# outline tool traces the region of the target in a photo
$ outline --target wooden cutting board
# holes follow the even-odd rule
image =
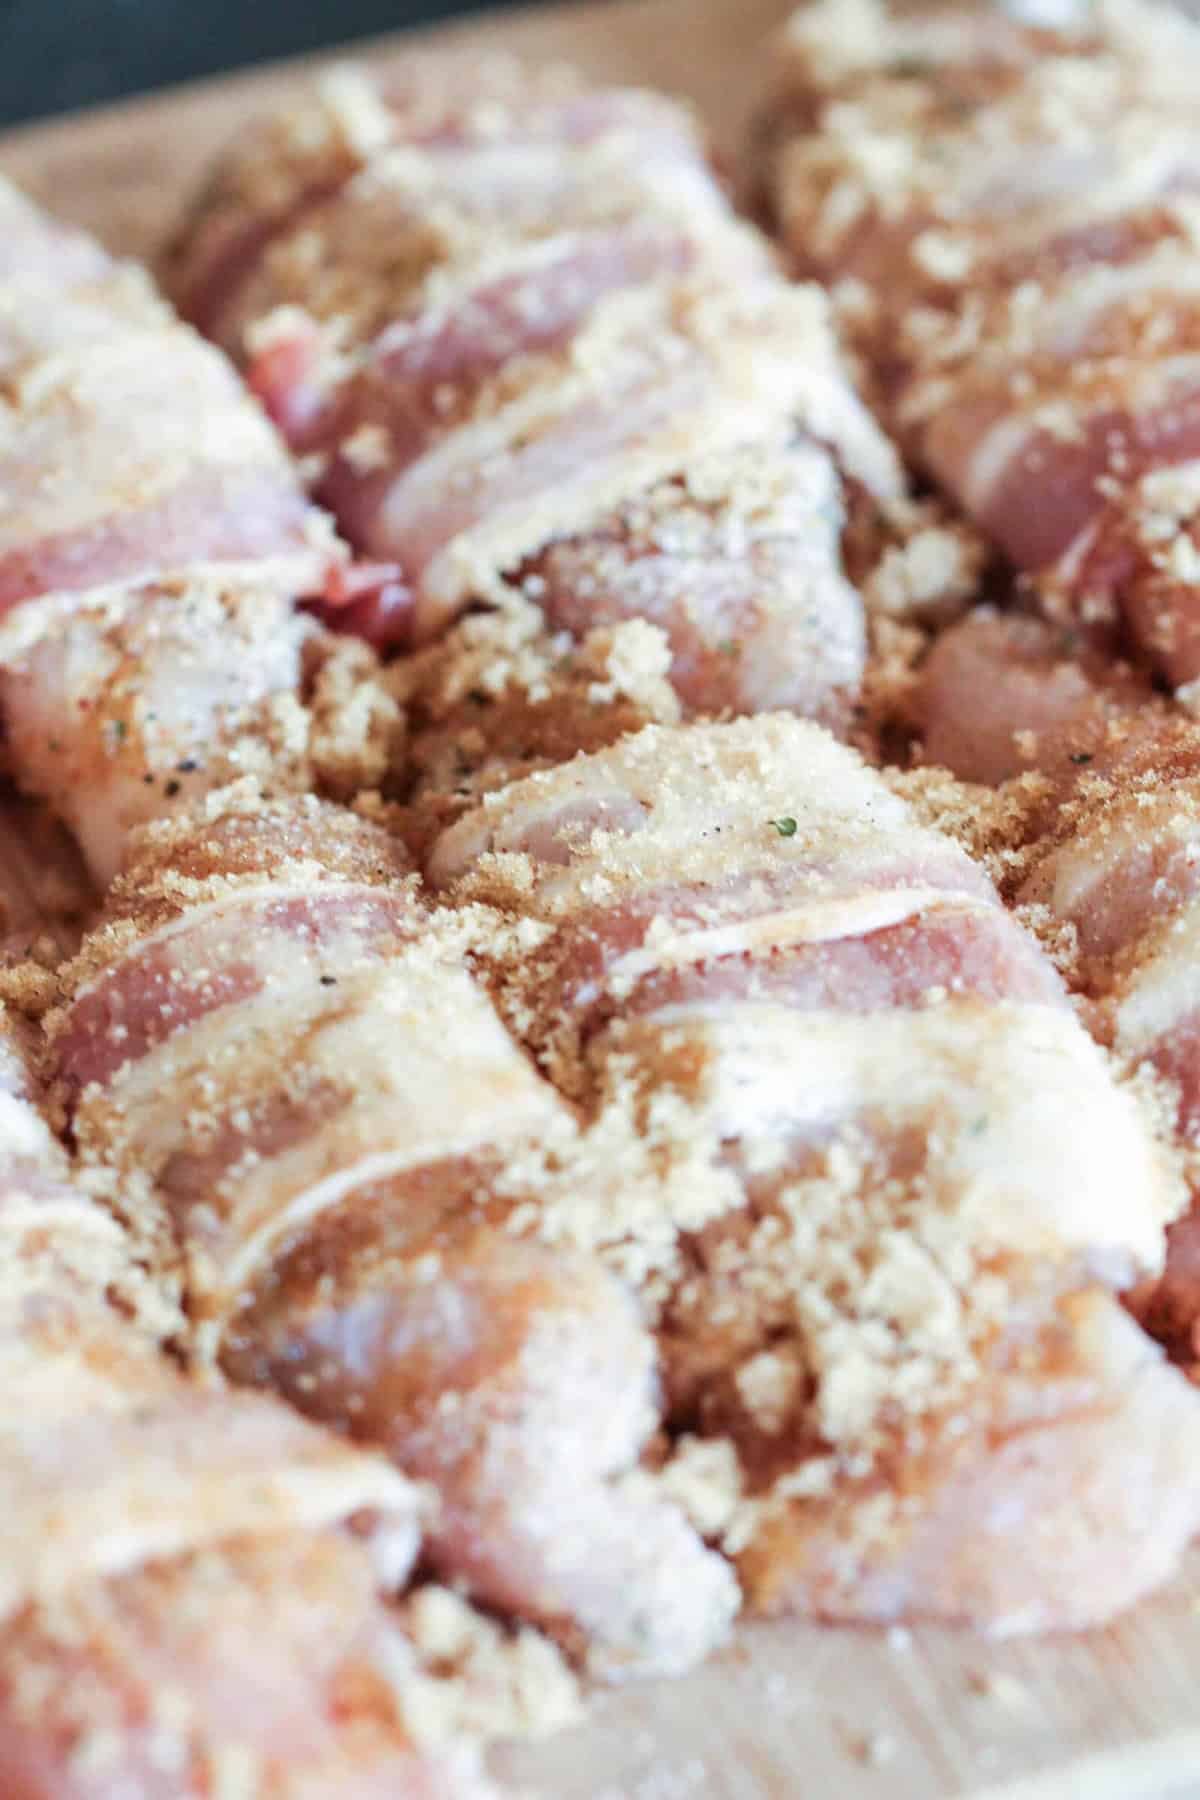
[[[502,1771],[538,1800],[1006,1800],[1181,1800],[1200,1794],[1200,1559],[1197,1549],[1180,1581],[1106,1633],[1053,1641],[997,1643],[930,1627],[886,1635],[797,1624],[746,1628],[728,1653],[687,1679],[606,1695],[583,1728],[497,1759]],[[87,225],[120,250],[151,256],[211,154],[245,118],[296,79],[302,63],[217,80],[119,107],[26,128],[0,140],[0,168],[66,217]],[[609,4],[529,10],[353,50],[386,61],[402,58],[414,43],[445,43],[462,55],[501,45],[534,57],[568,57],[598,78],[633,80],[683,91],[701,104],[720,142],[734,146],[755,89],[755,47],[786,12],[786,0],[610,0]]]

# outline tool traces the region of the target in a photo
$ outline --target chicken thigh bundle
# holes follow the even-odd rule
[[[1178,1198],[1136,1109],[1072,1014],[1057,975],[963,852],[917,822],[880,778],[816,727],[778,717],[723,726],[649,730],[488,795],[432,847],[428,878],[461,905],[487,904],[539,936],[533,956],[500,943],[490,965],[502,1011],[560,1085],[577,1094],[602,1144],[607,1114],[630,1115],[667,1165],[674,1154],[695,1169],[668,1248],[643,1226],[642,1243],[617,1244],[607,1216],[593,1226],[603,1254],[635,1272],[658,1326],[676,1479],[721,1468],[734,1495],[719,1531],[755,1607],[873,1620],[928,1613],[1003,1629],[1077,1625],[1104,1618],[1166,1574],[1196,1525],[1200,1402],[1117,1305],[1112,1290],[1161,1265],[1163,1224]],[[551,1207],[549,1226],[578,1232]]]
[[[834,0],[799,12],[779,45],[779,73],[761,125],[759,175],[797,270],[831,282],[843,324],[862,357],[874,401],[919,471],[953,498],[1028,582],[1045,612],[1105,648],[1122,647],[1178,690],[1200,677],[1197,514],[1200,510],[1200,219],[1196,205],[1200,160],[1193,96],[1200,70],[1200,27],[1156,0],[1113,0],[1081,8],[1059,32],[1022,27],[1000,7],[889,9],[873,0]]]
[[[419,1666],[384,1597],[402,1584],[421,1540],[417,1491],[383,1461],[348,1449],[266,1398],[192,1384],[155,1350],[156,1339],[173,1321],[136,1266],[111,1214],[68,1184],[66,1162],[29,1097],[20,1041],[0,1016],[0,1225],[5,1271],[0,1300],[0,1357],[4,1371],[0,1447],[5,1543],[0,1585],[0,1780],[13,1800],[101,1800],[118,1792],[171,1800],[232,1791],[269,1800],[327,1793],[431,1799],[485,1792],[469,1755],[419,1751],[412,1735]],[[251,1667],[256,1677],[251,1697],[239,1684]]]
[[[168,282],[180,308],[240,360],[352,546],[380,562],[379,589],[348,615],[372,639],[402,645],[424,644],[466,606],[535,599],[550,626],[582,637],[588,628],[641,617],[667,632],[676,690],[690,710],[749,712],[780,706],[841,724],[858,689],[865,651],[861,604],[843,574],[840,545],[847,491],[893,501],[903,491],[894,457],[845,379],[819,291],[788,289],[753,229],[738,222],[708,169],[691,120],[676,104],[641,92],[585,92],[555,74],[434,62],[388,84],[344,69],[244,138],[225,160],[176,247]]]
[[[436,1564],[494,1604],[565,1631],[599,1673],[686,1666],[725,1633],[737,1590],[721,1559],[704,1550],[676,1507],[627,1476],[655,1422],[653,1345],[620,1281],[588,1258],[518,1236],[507,1221],[538,1189],[540,1162],[552,1152],[569,1159],[576,1118],[513,1042],[463,966],[464,918],[439,918],[424,907],[392,838],[348,813],[300,801],[270,804],[231,792],[199,815],[151,831],[63,982],[69,1000],[49,1022],[51,1055],[83,1159],[117,1173],[135,1231],[164,1280],[178,1279],[191,1318],[193,1355],[219,1359],[233,1377],[276,1388],[304,1411],[383,1448],[407,1471],[429,1478],[442,1496],[427,1547]]]

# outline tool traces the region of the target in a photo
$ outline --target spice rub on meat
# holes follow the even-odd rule
[[[564,75],[494,64],[419,63],[393,83],[343,69],[235,143],[177,242],[167,278],[181,308],[239,359],[356,551],[381,563],[376,593],[351,599],[346,618],[375,641],[421,645],[469,604],[534,600],[552,628],[576,634],[636,617],[662,627],[672,650],[671,677],[687,708],[706,713],[784,707],[840,725],[857,695],[865,655],[862,607],[841,566],[843,515],[856,494],[894,502],[903,492],[895,459],[843,372],[818,289],[788,289],[761,238],[737,220],[707,165],[693,122],[680,106],[644,92],[588,92]]]
[[[1023,27],[997,6],[890,10],[872,0],[833,1],[799,11],[778,44],[777,76],[758,134],[758,177],[797,269],[831,282],[844,327],[861,355],[878,409],[919,471],[963,507],[1026,581],[1045,614],[1133,657],[1178,690],[1200,676],[1196,517],[1200,511],[1199,140],[1192,101],[1200,65],[1200,29],[1173,7],[1137,0],[1081,8],[1060,32]]]
[[[502,1011],[559,1085],[578,1095],[599,1144],[615,1116],[632,1118],[661,1161],[693,1170],[674,1236],[644,1230],[638,1246],[603,1236],[604,1253],[636,1276],[657,1321],[673,1453],[667,1472],[684,1493],[722,1472],[727,1506],[707,1527],[735,1557],[752,1605],[867,1620],[930,1613],[1002,1629],[1079,1625],[1107,1616],[1165,1575],[1194,1527],[1197,1397],[1118,1307],[1113,1291],[1161,1263],[1163,1225],[1180,1198],[1134,1105],[1073,1015],[1054,971],[965,854],[918,822],[883,781],[816,727],[775,717],[715,727],[655,728],[487,795],[431,847],[428,876],[455,903],[490,906],[538,937],[534,956],[498,947],[489,970]]]
[[[577,1118],[514,1042],[463,964],[473,921],[427,908],[393,838],[349,814],[311,802],[268,803],[233,792],[179,823],[151,829],[64,982],[67,1000],[49,1024],[53,1062],[84,1161],[118,1173],[122,1190],[143,1198],[129,1221],[159,1268],[180,1260],[197,1358],[219,1361],[233,1378],[276,1389],[312,1416],[386,1450],[405,1470],[432,1481],[442,1500],[426,1545],[434,1564],[492,1603],[565,1633],[597,1673],[684,1667],[723,1636],[737,1599],[732,1575],[636,1467],[656,1420],[654,1346],[624,1285],[592,1258],[513,1228],[515,1212],[553,1176],[542,1164],[570,1162]]]
[[[386,1602],[403,1584],[421,1539],[419,1493],[382,1459],[354,1451],[267,1398],[189,1381],[156,1348],[181,1322],[138,1264],[112,1214],[69,1180],[67,1161],[34,1106],[17,1023],[0,1014],[0,1369],[0,1479],[6,1543],[0,1579],[0,1771],[5,1793],[48,1800],[98,1800],[122,1791],[174,1800],[233,1791],[260,1800],[286,1800],[324,1793],[474,1800],[489,1791],[469,1751],[431,1748],[422,1741],[421,1665],[402,1616]]]

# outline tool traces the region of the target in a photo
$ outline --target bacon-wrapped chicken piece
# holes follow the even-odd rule
[[[300,687],[303,627],[292,611],[295,596],[321,591],[340,553],[326,520],[308,504],[277,436],[221,355],[173,318],[140,270],[110,260],[98,246],[44,216],[6,186],[0,196],[6,238],[0,284],[0,367],[4,381],[0,482],[6,501],[0,526],[0,709],[5,767],[20,787],[55,807],[77,835],[98,881],[112,877],[131,825],[169,809],[238,765],[238,741],[271,727],[271,706]]]
[[[422,644],[467,606],[527,596],[570,633],[641,617],[667,632],[678,693],[696,711],[790,709],[838,721],[857,690],[865,650],[861,607],[842,570],[840,544],[846,482],[883,500],[901,493],[895,460],[845,379],[818,291],[787,291],[759,237],[735,220],[682,109],[646,94],[562,92],[558,78],[502,69],[467,78],[449,66],[394,88],[345,70],[245,139],[219,171],[175,253],[171,282],[182,309],[239,358],[353,546],[381,564],[379,589],[346,616],[377,641]]]
[[[236,1779],[239,1793],[270,1800],[324,1793],[428,1799],[484,1794],[472,1757],[418,1748],[417,1663],[385,1599],[403,1582],[421,1538],[417,1492],[384,1461],[351,1450],[265,1397],[193,1385],[155,1348],[161,1334],[181,1324],[133,1263],[123,1233],[107,1211],[68,1184],[65,1160],[33,1105],[14,1028],[0,1016],[0,1232],[5,1273],[0,1288],[0,1482],[6,1530],[0,1566],[0,1773],[5,1793],[31,1800],[101,1800],[118,1792],[171,1800],[212,1795]]]
[[[495,957],[494,976],[504,1011],[560,1082],[573,1082],[602,1140],[606,1112],[635,1116],[663,1159],[689,1157],[693,1178],[676,1212],[673,1256],[660,1248],[644,1291],[659,1323],[671,1428],[684,1463],[731,1439],[734,1498],[723,1531],[753,1605],[875,1620],[926,1612],[1006,1629],[1077,1625],[1106,1617],[1166,1574],[1196,1525],[1198,1400],[1118,1306],[1113,1291],[1161,1265],[1164,1221],[1179,1199],[1143,1119],[1073,1015],[1054,970],[962,851],[918,822],[884,781],[814,726],[778,718],[646,732],[487,796],[431,849],[429,876],[463,904],[484,901],[540,933],[536,957]]]
[[[798,268],[832,282],[883,414],[922,473],[951,495],[1030,582],[1050,616],[1082,627],[1105,645],[1123,644],[1177,689],[1200,676],[1196,522],[1200,492],[1200,367],[1196,355],[1200,273],[1195,210],[1200,158],[1192,98],[1200,65],[1200,32],[1174,8],[1142,0],[1079,8],[1059,32],[1023,27],[998,6],[891,12],[873,0],[835,1],[799,12],[781,44],[782,69],[762,130],[765,188]]]
[[[493,1603],[567,1631],[599,1671],[684,1666],[721,1637],[736,1603],[736,1584],[676,1510],[635,1479],[639,1450],[655,1424],[653,1346],[622,1284],[588,1257],[520,1234],[511,1221],[537,1201],[540,1164],[554,1151],[568,1157],[577,1128],[571,1111],[527,1061],[463,966],[463,919],[438,920],[423,907],[394,839],[347,813],[305,802],[269,805],[232,794],[208,813],[151,831],[66,978],[68,999],[51,1024],[52,1055],[82,1154],[146,1196],[129,1221],[166,1277],[179,1259],[197,1356],[218,1359],[233,1377],[276,1389],[307,1413],[387,1450],[404,1469],[433,1481],[443,1502],[428,1539],[431,1558]]]

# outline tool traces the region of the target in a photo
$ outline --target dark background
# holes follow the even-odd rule
[[[492,0],[249,0],[0,0],[0,127],[264,59],[292,54],[458,14],[483,10]]]

